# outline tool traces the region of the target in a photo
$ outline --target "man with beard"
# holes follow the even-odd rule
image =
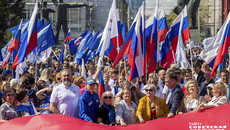
[[[58,114],[66,115],[79,118],[78,117],[78,100],[81,95],[80,88],[72,83],[72,75],[70,70],[66,69],[61,72],[61,77],[62,83],[56,87],[54,89],[51,95],[50,104],[50,108],[53,113]]]

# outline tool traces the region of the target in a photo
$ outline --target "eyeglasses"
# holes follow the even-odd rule
[[[147,91],[151,92],[154,90],[152,89],[145,89],[146,92],[149,92]]]
[[[61,80],[61,78],[57,78],[57,80]]]
[[[105,96],[104,99],[112,99],[112,96],[107,96],[109,97]]]
[[[11,97],[9,96],[14,96],[14,94],[7,94],[6,96]]]
[[[182,73],[180,72],[174,72],[174,73],[179,75],[180,74]]]

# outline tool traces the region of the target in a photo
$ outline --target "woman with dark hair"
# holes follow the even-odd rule
[[[40,107],[40,100],[36,97],[36,93],[37,91],[35,87],[36,86],[35,83],[35,79],[32,77],[27,77],[22,81],[21,86],[23,86],[23,88],[28,90],[29,102],[33,101],[31,102],[33,102],[35,107]]]
[[[29,92],[25,89],[18,89],[16,93],[17,97],[17,101],[19,102],[17,110],[19,114],[20,113],[21,116],[27,116],[34,115],[35,113],[33,106],[28,101],[29,97],[27,93]]]
[[[122,94],[123,100],[120,101],[117,106],[116,115],[116,122],[119,124],[121,124],[121,126],[125,126],[129,124],[135,124],[136,122],[136,112],[137,108],[136,104],[132,101],[131,100],[131,90],[126,88],[122,90]]]
[[[0,107],[0,122],[6,122],[8,120],[14,119],[20,116],[18,114],[17,111],[17,106],[15,102],[15,94],[14,90],[10,89],[5,89],[7,90],[4,90],[3,100],[4,102]]]

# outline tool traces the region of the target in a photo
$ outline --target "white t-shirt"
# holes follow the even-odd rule
[[[80,95],[81,97],[81,92],[79,87],[73,84],[69,87],[70,88],[66,87],[63,83],[54,88],[54,89],[51,95],[50,102],[57,103],[57,108],[62,115],[66,115],[79,118],[78,117],[78,102]]]
[[[108,83],[109,87],[110,85],[111,91],[113,89],[116,84],[116,81],[112,79],[110,79]]]

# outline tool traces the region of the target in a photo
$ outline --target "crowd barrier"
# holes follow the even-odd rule
[[[18,130],[50,130],[48,129],[55,130],[73,129],[82,130],[108,130],[106,129],[114,130],[118,130],[122,129],[129,130],[146,130],[150,129],[159,130],[226,130],[230,129],[230,104],[226,105],[204,110],[200,112],[195,111],[195,112],[186,113],[182,115],[177,115],[172,118],[166,118],[166,117],[159,119],[149,121],[143,124],[137,124],[129,125],[125,127],[117,126],[109,126],[92,123],[88,122],[75,118],[58,114],[47,114],[35,116],[23,117],[15,119],[9,121],[4,123],[0,123],[0,130],[13,130],[17,129]]]

